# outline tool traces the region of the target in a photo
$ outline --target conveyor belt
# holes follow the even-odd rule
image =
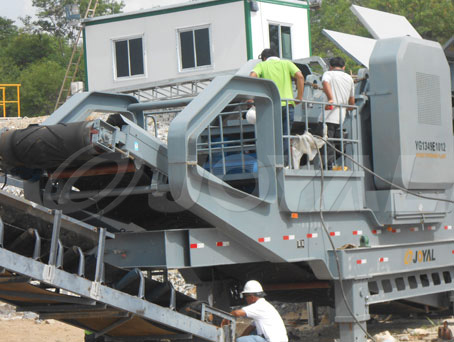
[[[103,272],[98,272],[99,262],[92,251],[97,245],[98,230],[93,227],[63,215],[60,220],[61,230],[60,238],[63,248],[63,260],[58,264],[52,263],[49,254],[55,227],[53,212],[28,201],[0,192],[0,213],[5,219],[0,226],[0,300],[16,306],[18,311],[30,311],[38,313],[41,319],[55,319],[98,334],[126,342],[135,337],[145,341],[164,338],[168,340],[197,337],[207,341],[225,341],[223,329],[177,312],[195,300],[174,290],[170,283],[146,278],[137,270],[125,270],[101,262]],[[73,250],[83,250],[78,246],[71,245],[76,242],[84,247],[83,257],[72,257],[71,262],[67,260]]]
[[[171,335],[179,336],[185,334],[196,336],[208,341],[223,341],[223,335],[220,328],[187,316],[137,297],[75,275],[4,249],[0,247],[0,267],[7,269],[0,275],[0,300],[4,301],[18,307],[20,311],[30,311],[37,312],[42,319],[53,318],[102,335],[122,337],[144,336],[143,342],[152,337],[164,336],[171,339]],[[70,292],[59,291],[55,289],[63,289]]]
[[[0,275],[0,299],[17,307],[19,311],[33,311],[39,314],[41,319],[56,319],[76,326],[83,329],[88,329],[94,331],[101,331],[112,326],[120,320],[125,323],[109,331],[109,336],[136,336],[169,335],[178,333],[178,330],[165,327],[155,324],[148,320],[111,306],[97,304],[94,300],[77,296],[73,294],[65,294],[54,292],[55,289],[45,289],[30,283],[30,278],[22,276],[6,271]]]

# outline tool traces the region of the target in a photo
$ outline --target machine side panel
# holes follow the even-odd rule
[[[453,180],[452,171],[452,156],[453,150],[450,93],[449,68],[442,50],[438,43],[407,37],[378,40],[370,60],[372,128],[374,170],[389,181],[409,189],[445,189],[451,186]],[[377,188],[386,189],[390,186],[376,178]],[[436,172],[437,178],[429,177]]]

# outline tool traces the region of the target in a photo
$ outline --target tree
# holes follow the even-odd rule
[[[45,33],[36,34],[25,31],[21,28],[16,31],[9,29],[8,25],[3,25],[7,28],[0,32],[8,32],[9,39],[0,39],[0,83],[15,84],[21,84],[21,108],[24,115],[31,116],[36,113],[42,115],[50,112],[50,108],[53,108],[60,84],[63,78],[67,60],[60,52],[60,47],[63,43],[64,51],[70,51],[70,46],[64,39],[55,37]],[[6,99],[16,99],[15,88],[6,88]],[[7,113],[16,114],[16,104],[7,104]]]
[[[52,38],[46,34],[21,34],[14,37],[2,50],[2,55],[7,58],[11,59],[18,68],[24,69],[29,65],[42,59],[47,59],[53,53]]]
[[[14,21],[9,19],[5,17],[0,17],[0,41],[11,38],[12,36],[16,35],[18,31],[17,26],[14,25]]]
[[[423,38],[430,40],[437,41],[442,44],[446,42],[450,37],[454,35],[454,23],[452,17],[454,13],[454,1],[450,0],[390,0],[386,1],[374,0],[368,0],[365,6],[375,9],[405,16]]]
[[[38,9],[38,20],[32,23],[41,30],[58,37],[64,37],[70,40],[74,38],[76,32],[74,28],[66,18],[65,11],[65,6],[78,3],[81,16],[83,18],[91,1],[91,7],[93,8],[96,0],[32,0],[32,5]],[[114,14],[119,13],[124,6],[123,1],[109,0],[99,0],[95,13],[95,16]]]
[[[320,9],[311,12],[311,37],[313,54],[326,58],[337,56],[341,56],[347,61],[346,69],[356,71],[359,67],[354,61],[349,58],[326,37],[323,35],[322,30],[325,29],[351,34],[370,37],[367,31],[353,14],[350,9],[351,4],[360,4],[360,1],[342,0],[324,0]]]
[[[55,101],[57,97],[60,85],[65,73],[65,68],[58,64],[57,62],[49,60],[43,60],[29,66],[28,68],[22,71],[20,77],[22,85],[21,93],[22,101],[22,112],[29,116],[34,116],[47,115],[53,112]]]
[[[401,15],[407,18],[424,39],[434,40],[444,44],[454,33],[454,26],[451,14],[454,13],[454,0],[390,0],[386,1],[378,0],[324,0],[321,9],[311,12],[311,30],[313,54],[323,57],[331,57],[337,55],[346,56],[327,38],[322,33],[322,28],[371,38],[370,34],[353,14],[350,9],[350,5],[354,4],[395,14]],[[347,63],[347,69],[356,71],[359,67],[355,62],[346,57]]]

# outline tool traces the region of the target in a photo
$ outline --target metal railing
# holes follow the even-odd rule
[[[358,162],[360,150],[358,107],[349,105],[333,104],[325,102],[304,100],[300,102],[294,99],[283,99],[287,104],[284,113],[282,130],[283,148],[282,152],[285,162],[284,166],[293,169],[314,170],[315,173],[322,165],[324,170],[347,171],[358,171],[358,166],[352,162],[343,154],[334,151],[329,145],[331,144]],[[245,115],[251,103],[239,102],[232,103],[210,123],[200,136],[197,144],[198,162],[203,168],[221,178],[238,179],[255,177],[257,172],[256,137],[261,132],[256,132],[256,126],[247,122]],[[319,151],[314,152],[318,155],[311,161],[307,156],[301,166],[294,163],[292,149],[292,142],[298,139],[306,132],[310,132],[320,143]],[[320,126],[326,124],[326,118],[329,110],[324,108],[327,104],[339,109],[339,124],[338,131],[334,137],[324,137]],[[296,102],[295,112],[302,111],[302,119],[298,120],[303,128],[298,134],[291,134],[292,127],[290,119],[290,110],[289,102]],[[330,152],[334,155],[335,167],[331,167],[328,162]],[[344,120],[340,117],[343,110],[347,111]]]
[[[326,141],[358,162],[360,150],[358,108],[354,106],[307,100],[301,101],[294,99],[283,99],[287,104],[282,128],[283,150],[279,152],[286,156],[285,166],[292,169],[319,170],[322,164],[324,170],[355,171],[359,168],[341,153],[335,152],[323,140],[323,135],[319,130],[320,125],[325,124],[329,110],[325,109],[325,105],[332,105],[339,110],[339,124],[337,136],[327,138]],[[245,100],[238,100],[227,105],[205,129],[198,139],[197,146],[198,164],[211,173],[224,179],[242,179],[255,177],[258,169],[256,150],[257,135],[256,126],[246,121],[246,112],[253,103]],[[191,99],[171,100],[156,103],[147,106],[145,114],[147,126],[157,136],[157,129],[164,115],[176,116]],[[318,139],[321,144],[319,151],[320,155],[315,157],[312,161],[306,157],[301,165],[295,165],[292,153],[292,142],[300,138],[305,132],[309,132]],[[303,128],[296,134],[292,134],[292,127],[290,121],[289,102],[295,102],[295,115],[300,113],[298,121]],[[336,168],[332,168],[328,163],[329,153],[335,154]],[[341,113],[349,109],[343,121]],[[159,137],[165,140],[167,137]]]
[[[359,163],[359,145],[360,141],[359,136],[359,126],[358,107],[353,105],[349,105],[307,100],[299,101],[295,99],[284,99],[286,102],[286,122],[287,127],[283,127],[283,137],[284,147],[283,152],[288,155],[288,161],[285,166],[294,169],[302,169],[313,170],[319,169],[322,165],[324,170],[349,171],[356,171],[359,167],[347,159],[344,154],[339,153],[330,147],[330,144],[334,145],[337,149],[350,156],[354,160]],[[299,138],[299,135],[291,134],[290,116],[289,111],[289,102],[295,102],[298,106],[302,106],[301,110],[303,115],[304,130],[301,134],[308,132],[323,145],[316,151],[317,155],[311,162],[307,157],[303,166],[299,165],[295,165],[292,155],[292,142]],[[338,136],[330,137],[324,137],[324,126],[326,125],[327,113],[333,109],[325,109],[329,105],[335,109],[339,109],[339,123],[338,132]],[[336,167],[333,167],[328,163],[329,153],[335,154],[334,162]],[[286,130],[289,134],[284,134]],[[320,155],[322,159],[320,162]]]
[[[0,89],[2,96],[0,102],[0,106],[2,107],[3,111],[3,117],[6,117],[6,105],[9,104],[16,104],[17,106],[17,116],[19,117],[21,116],[20,103],[20,90],[21,84],[0,84]],[[6,92],[8,88],[16,88],[16,100],[6,100]]]
[[[199,164],[208,171],[218,176],[224,177],[228,175],[232,178],[252,178],[257,171],[256,144],[256,137],[255,126],[247,122],[245,115],[251,103],[241,102],[229,104],[208,126],[198,139],[197,148]]]
[[[171,120],[182,111],[185,107],[181,107],[177,108],[174,108],[158,110],[144,112],[145,122],[145,130],[153,132],[155,137],[159,137],[159,131],[160,125],[169,125]],[[165,141],[167,141],[167,136],[163,136],[159,138],[161,138]]]

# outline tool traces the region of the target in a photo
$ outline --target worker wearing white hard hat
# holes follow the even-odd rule
[[[246,317],[254,320],[254,324],[245,329],[241,337],[236,339],[237,342],[287,342],[288,340],[286,329],[281,317],[275,308],[263,298],[265,294],[261,285],[257,280],[251,280],[246,283],[242,292],[241,293],[244,297],[248,305],[240,309],[232,311],[231,314],[236,317]],[[254,329],[257,332],[253,333]]]

